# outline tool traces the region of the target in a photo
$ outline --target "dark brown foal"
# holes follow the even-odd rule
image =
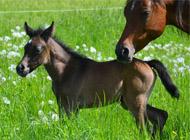
[[[59,106],[60,114],[64,112],[70,117],[71,112],[75,112],[81,108],[97,107],[101,105],[110,104],[114,102],[121,102],[122,106],[132,112],[140,128],[144,128],[145,122],[146,120],[150,120],[154,126],[154,132],[155,134],[157,126],[161,132],[167,119],[167,112],[147,105],[148,100],[154,85],[156,78],[156,74],[153,69],[155,69],[168,92],[174,97],[179,97],[178,91],[176,87],[173,83],[166,69],[162,63],[156,60],[149,61],[145,62],[134,58],[133,62],[129,64],[122,64],[115,60],[106,62],[97,62],[82,56],[78,54],[56,40],[52,36],[54,28],[53,22],[50,27],[44,30],[32,30],[25,22],[25,29],[31,40],[25,45],[25,50],[23,58],[17,67],[17,72],[19,75],[24,77],[41,65],[43,65],[52,79],[52,88],[57,100]]]

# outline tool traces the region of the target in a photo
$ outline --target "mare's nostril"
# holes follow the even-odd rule
[[[123,48],[122,50],[122,54],[125,58],[126,57],[129,55],[129,50],[127,48]]]

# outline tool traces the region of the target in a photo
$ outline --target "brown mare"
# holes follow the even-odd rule
[[[115,102],[120,102],[122,107],[132,112],[140,128],[144,128],[145,121],[148,120],[152,122],[154,129],[153,133],[155,133],[158,126],[161,133],[168,116],[166,111],[152,107],[151,105],[147,105],[148,99],[154,86],[156,78],[156,74],[153,69],[154,68],[157,72],[163,84],[172,97],[178,98],[179,94],[177,88],[173,83],[166,69],[162,63],[156,60],[149,61],[145,62],[134,58],[133,63],[125,64],[119,63],[117,60],[105,62],[97,62],[80,55],[70,49],[52,37],[54,29],[53,22],[50,27],[44,30],[34,30],[25,23],[25,28],[26,34],[32,39],[24,46],[24,55],[17,67],[17,72],[20,76],[24,77],[41,65],[43,65],[52,79],[52,88],[57,100],[59,108],[59,113],[65,112],[69,117],[71,112],[76,112],[81,108],[97,107],[103,104],[104,105]]]
[[[122,34],[116,46],[116,50],[115,51],[119,61],[126,62],[131,62],[133,55],[142,49],[151,41],[155,39],[160,36],[163,32],[166,25],[173,25],[185,32],[189,34],[190,34],[190,0],[128,0],[124,12],[127,22]]]

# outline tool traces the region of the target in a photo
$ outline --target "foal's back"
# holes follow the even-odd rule
[[[100,99],[102,103],[105,100],[111,102],[116,100],[122,96],[122,95],[127,93],[127,91],[134,92],[134,94],[144,93],[145,91],[149,90],[152,85],[154,77],[154,75],[152,69],[144,62],[140,60],[136,59],[134,59],[132,63],[128,64],[122,64],[115,60],[106,62],[96,62],[92,61],[87,64],[86,66],[88,67],[82,79],[83,79],[82,82],[79,95],[84,101],[86,104],[86,99],[90,103],[97,104],[94,101],[98,96],[97,105]]]

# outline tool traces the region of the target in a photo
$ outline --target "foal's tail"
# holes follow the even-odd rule
[[[176,98],[179,99],[179,93],[178,89],[172,81],[172,80],[168,72],[166,67],[165,67],[163,63],[157,60],[149,60],[151,61],[146,61],[146,62],[149,66],[154,68],[157,72],[160,78],[162,83],[167,91],[169,92],[171,96]]]

